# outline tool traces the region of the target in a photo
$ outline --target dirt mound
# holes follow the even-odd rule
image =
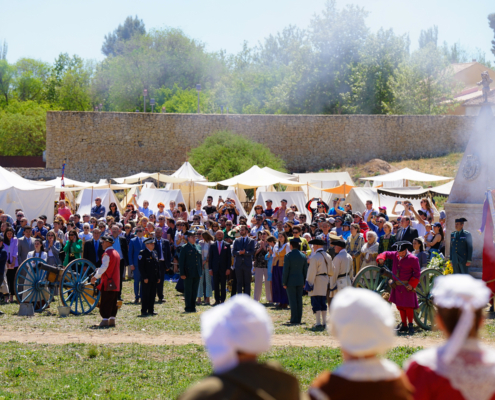
[[[367,176],[372,176],[381,175],[397,171],[397,168],[391,165],[385,161],[380,159],[374,159],[362,165],[361,169],[366,172]]]

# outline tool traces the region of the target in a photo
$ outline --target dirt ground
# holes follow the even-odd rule
[[[121,334],[117,328],[93,333],[32,332],[13,332],[0,329],[0,342],[4,342],[15,341],[21,343],[56,344],[81,343],[106,344],[133,343],[152,345],[175,345],[202,344],[201,338],[199,333],[190,333],[178,335],[172,335],[168,334],[151,336],[143,333],[130,334],[128,333]],[[333,338],[329,336],[320,336],[290,335],[281,334],[272,336],[272,346],[288,346],[311,347],[327,346],[330,347],[339,347],[338,342]],[[395,346],[421,346],[426,348],[438,345],[443,342],[441,339],[425,337],[405,336],[401,336],[396,338]],[[485,344],[491,347],[495,348],[495,343],[486,341]]]

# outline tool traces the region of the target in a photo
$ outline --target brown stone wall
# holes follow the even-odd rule
[[[201,144],[206,137],[220,130],[229,130],[264,144],[286,161],[287,167],[292,172],[315,171],[337,165],[364,162],[374,158],[380,158],[388,161],[406,158],[428,157],[464,150],[474,125],[474,117],[454,116],[297,115],[245,115],[171,114],[93,112],[47,112],[47,168],[60,168],[64,159],[68,159],[67,176],[79,180],[90,180],[123,176],[142,171],[149,172],[177,169],[186,159],[187,151]]]

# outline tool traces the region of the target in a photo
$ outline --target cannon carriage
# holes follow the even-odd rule
[[[75,315],[82,315],[89,314],[97,305],[101,294],[96,290],[96,286],[91,283],[91,279],[96,270],[94,264],[84,259],[75,259],[65,267],[46,264],[41,258],[31,258],[26,260],[19,267],[15,279],[15,294],[19,304],[25,304],[32,303],[35,312],[41,312],[48,308],[55,296],[59,295],[62,305],[70,308],[70,312]]]

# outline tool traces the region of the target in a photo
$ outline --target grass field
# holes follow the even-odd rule
[[[24,345],[11,342],[0,344],[0,399],[153,399],[174,399],[190,385],[211,373],[210,364],[203,347],[198,345],[176,346],[108,345],[99,347],[85,344],[59,345],[40,345],[34,344]],[[262,357],[262,361],[271,360],[277,361],[288,371],[298,377],[302,390],[306,390],[313,379],[322,371],[334,369],[342,361],[339,349],[325,348],[294,348],[284,347],[274,349]],[[420,348],[398,347],[388,353],[387,357],[401,365],[408,357]]]

